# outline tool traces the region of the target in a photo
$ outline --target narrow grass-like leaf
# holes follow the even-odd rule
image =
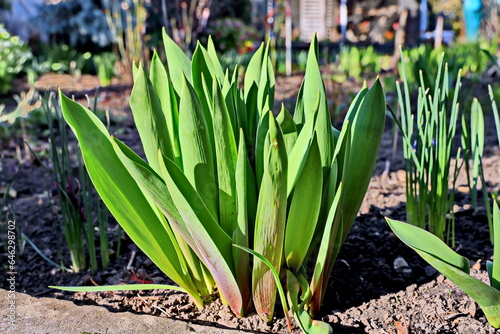
[[[490,277],[490,281],[492,286],[498,290],[500,290],[500,212],[497,201],[495,199],[493,202],[493,225],[494,247],[493,262]]]
[[[471,197],[472,205],[475,209],[477,205],[477,195],[478,189],[477,189],[481,171],[480,164],[483,155],[484,147],[484,137],[485,133],[483,112],[480,104],[476,97],[474,98],[471,107],[471,115],[470,113],[471,121],[471,129],[470,137],[471,135],[472,163],[472,178]],[[483,188],[486,185],[482,185]]]
[[[94,286],[49,286],[49,288],[57,289],[65,291],[80,292],[98,292],[121,291],[127,291],[150,290],[158,289],[167,290],[173,290],[183,292],[187,292],[186,290],[180,287],[171,285],[157,284],[125,284],[121,285]]]

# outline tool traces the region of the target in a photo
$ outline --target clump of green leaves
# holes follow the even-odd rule
[[[134,87],[131,94],[130,104],[148,163],[115,137],[111,137],[94,113],[61,95],[61,104],[64,116],[78,138],[89,174],[96,188],[111,212],[134,242],[201,308],[215,291],[237,316],[244,316],[252,304],[263,320],[272,320],[278,291],[285,310],[291,309],[301,328],[306,332],[324,333],[331,330],[328,325],[311,319],[319,312],[332,268],[339,250],[349,231],[363,199],[373,171],[385,123],[385,97],[378,78],[369,90],[365,85],[351,104],[345,123],[340,131],[332,127],[325,89],[318,62],[318,41],[314,38],[309,50],[305,77],[298,95],[294,116],[283,106],[276,117],[273,111],[275,82],[268,46],[262,45],[253,56],[246,69],[243,88],[238,85],[236,68],[233,73],[223,70],[210,39],[206,48],[198,44],[191,60],[164,32],[167,67],[154,55],[148,72],[142,65],[134,69]],[[96,288],[75,287],[66,289],[89,291]],[[307,263],[314,264],[312,273],[304,269]],[[145,287],[127,286],[132,290]],[[112,290],[125,287],[103,287]]]
[[[410,99],[410,92],[404,58],[402,62],[403,90],[397,84],[398,99],[401,112],[401,120],[397,122],[402,132],[406,178],[406,206],[407,220],[411,224],[424,228],[428,220],[427,228],[442,240],[454,245],[454,222],[453,209],[455,181],[461,166],[459,162],[461,149],[454,153],[453,142],[455,138],[458,117],[459,113],[458,96],[460,89],[460,71],[457,80],[453,97],[450,96],[448,68],[444,61],[444,54],[439,63],[437,74],[432,91],[426,86],[422,70],[420,74],[420,85],[416,107],[416,113],[412,114],[414,104]],[[450,179],[452,180],[453,188],[450,193],[448,190]],[[455,166],[451,166],[452,157],[456,157]]]
[[[107,268],[109,263],[108,212],[98,197],[86,171],[80,152],[76,152],[76,162],[73,158],[72,148],[68,139],[68,130],[54,96],[50,95],[42,99],[42,106],[49,128],[50,150],[49,154],[52,164],[54,180],[54,187],[52,191],[56,196],[61,215],[63,233],[70,252],[72,270],[77,272],[88,267],[94,273],[98,268],[98,255],[100,255],[102,268]],[[78,169],[78,176],[75,175],[74,169],[75,161]],[[99,231],[99,237],[94,236],[96,227]],[[100,247],[100,254],[96,247],[96,240]]]

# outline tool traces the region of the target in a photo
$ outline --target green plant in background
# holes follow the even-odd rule
[[[18,36],[11,36],[1,23],[0,25],[0,94],[4,94],[12,88],[13,80],[16,76],[24,72],[24,65],[32,59],[32,55],[28,47],[22,42]]]
[[[187,292],[198,307],[202,307],[215,290],[237,316],[244,316],[252,302],[260,317],[267,321],[272,320],[278,290],[285,310],[290,308],[304,332],[321,333],[330,331],[329,326],[311,318],[318,314],[325,294],[330,273],[339,250],[353,223],[365,194],[373,171],[385,123],[385,98],[380,82],[376,80],[372,88],[363,87],[352,103],[341,132],[332,127],[325,91],[318,63],[318,41],[314,38],[309,51],[306,71],[293,117],[283,106],[277,117],[271,112],[274,102],[274,75],[269,57],[269,46],[262,45],[253,56],[245,72],[243,88],[239,88],[236,75],[223,70],[210,38],[207,49],[198,44],[191,60],[164,32],[167,70],[155,53],[148,72],[141,66],[134,70],[134,84],[130,104],[148,163],[143,160],[118,139],[111,137],[99,119],[89,110],[61,95],[62,112],[77,136],[90,177],[110,211],[131,238],[152,261],[180,287],[150,285],[145,288],[176,288]],[[74,291],[142,289],[146,286],[129,286],[99,287],[57,287]],[[307,262],[315,265],[312,273],[305,270]],[[286,273],[281,282],[277,276],[278,272]],[[253,260],[245,250],[257,255]],[[284,298],[283,286],[289,298]]]
[[[33,72],[33,77],[49,72],[54,72],[60,74],[66,73],[79,76],[83,73],[89,73],[91,68],[91,60],[92,54],[89,52],[80,52],[76,49],[65,44],[42,44],[39,46],[40,50],[39,55],[28,65],[27,70]]]
[[[115,41],[122,67],[123,72],[129,74],[133,62],[138,62],[146,60],[142,52],[147,50],[144,47],[144,37],[146,30],[145,22],[147,15],[144,0],[104,0],[102,1],[107,22]]]
[[[341,48],[334,66],[334,74],[333,79],[341,83],[350,78],[360,82],[362,73],[380,73],[381,71],[390,69],[390,57],[387,55],[380,54],[376,52],[373,46],[371,46],[360,48],[354,46]]]
[[[96,195],[79,152],[77,152],[78,177],[75,177],[73,165],[75,161],[71,157],[70,145],[68,139],[67,127],[60,110],[55,105],[55,98],[50,95],[42,100],[42,106],[49,128],[50,160],[51,158],[54,180],[54,192],[57,196],[62,218],[62,228],[66,242],[70,252],[72,270],[76,272],[83,269],[87,268],[87,256],[88,258],[88,266],[93,273],[98,269],[96,239],[99,243],[102,268],[107,268],[109,261],[109,243],[107,229],[108,213]],[[100,236],[96,238],[94,231],[97,226]]]
[[[99,55],[96,55],[93,57],[94,63],[96,67],[99,80],[101,86],[106,86],[110,84],[113,77],[115,73],[115,55],[111,52],[107,52]]]
[[[434,89],[430,94],[421,71],[416,114],[412,114],[412,106],[404,58],[402,61],[403,93],[398,83],[397,87],[399,106],[401,113],[401,121],[397,122],[402,134],[406,177],[406,210],[408,223],[424,228],[428,220],[428,229],[442,240],[454,245],[454,220],[453,209],[455,181],[461,165],[459,163],[460,149],[453,155],[453,142],[455,138],[459,110],[457,101],[460,88],[460,71],[458,76],[453,98],[450,97],[448,68],[444,62],[444,54],[439,63],[437,74],[434,84]],[[451,160],[456,155],[455,167],[451,172]],[[450,193],[448,191],[450,176],[453,181],[453,186]]]
[[[416,48],[404,50],[403,54],[405,62],[399,64],[399,73],[402,73],[404,65],[410,90],[417,89],[421,81],[420,77],[422,76],[426,87],[430,88],[431,92],[435,90],[434,81],[438,74],[437,68],[434,64],[439,63],[442,53],[446,52],[446,62],[448,65],[448,82],[450,90],[454,85],[454,81],[458,74],[459,70],[461,71],[460,77],[468,77],[474,82],[487,70],[491,60],[488,54],[493,56],[498,48],[498,39],[496,36],[493,40],[489,41],[484,40],[476,43],[455,44],[446,48],[434,48],[430,45],[422,45]]]
[[[482,309],[490,325],[496,328],[500,328],[500,233],[496,233],[500,228],[500,211],[496,202],[494,202],[493,224],[493,228],[495,232],[493,262],[488,261],[486,265],[490,281],[490,285],[470,276],[470,265],[469,260],[456,253],[434,235],[424,230],[412,225],[386,218],[389,225],[395,234],[406,244],[418,253],[422,258],[448,278],[467,294],[477,302]]]

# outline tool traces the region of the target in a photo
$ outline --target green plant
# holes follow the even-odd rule
[[[63,119],[60,109],[56,108],[54,99],[50,95],[42,100],[42,105],[49,129],[50,158],[52,163],[54,183],[53,193],[57,196],[62,218],[62,228],[70,253],[72,270],[76,272],[87,267],[87,255],[88,257],[88,266],[93,273],[98,269],[95,231],[96,223],[99,230],[99,242],[102,268],[106,268],[109,262],[109,245],[107,229],[108,214],[96,195],[79,152],[77,152],[78,177],[74,176],[73,166],[74,162],[71,157],[71,147],[68,140],[67,126]]]
[[[50,71],[61,74],[68,73],[75,75],[79,75],[90,72],[92,54],[89,52],[80,53],[77,49],[66,44],[40,44],[40,53],[32,63],[30,67],[38,74],[42,74]]]
[[[115,56],[112,52],[107,52],[100,55],[94,55],[93,59],[96,66],[97,72],[101,86],[106,86],[110,84],[111,80],[114,76],[115,72]]]
[[[333,68],[334,72],[333,80],[341,83],[350,78],[360,82],[362,73],[380,73],[382,69],[384,70],[388,70],[390,66],[390,57],[387,55],[378,54],[372,45],[361,49],[352,45],[351,47],[345,47],[340,50]]]
[[[0,24],[0,93],[3,94],[12,88],[12,82],[15,77],[24,71],[24,65],[33,57],[28,47],[22,42],[18,36],[11,36],[8,31],[4,28],[3,24]]]
[[[500,211],[496,202],[494,202],[493,224],[495,233],[493,262],[488,261],[486,266],[489,275],[490,285],[470,276],[470,265],[469,260],[456,253],[438,238],[430,233],[415,226],[386,218],[389,225],[395,234],[406,244],[418,253],[422,258],[448,278],[479,304],[483,311],[490,325],[496,328],[500,328],[500,260],[500,233],[496,233],[500,228]]]
[[[495,123],[497,134],[497,139],[500,146],[500,121],[499,114],[496,102],[495,103],[495,98],[492,87],[489,84],[488,89],[489,95],[490,97],[492,109],[494,116]]]
[[[450,99],[448,67],[444,62],[444,54],[440,60],[433,90],[430,94],[421,71],[420,73],[420,87],[418,91],[418,97],[416,115],[412,114],[412,105],[407,77],[405,60],[402,59],[402,71],[404,91],[404,96],[399,83],[397,87],[399,106],[401,113],[401,121],[396,121],[402,133],[406,176],[406,206],[407,220],[411,224],[424,228],[428,218],[428,229],[442,240],[454,245],[454,217],[452,209],[454,200],[455,181],[461,166],[459,162],[460,150],[452,156],[453,148],[459,111],[457,101],[460,88],[460,71],[458,77],[453,97]],[[453,156],[456,156],[455,168],[451,171],[451,162]],[[448,191],[450,175],[453,181],[453,190]]]
[[[293,117],[283,106],[277,117],[271,112],[274,101],[274,75],[269,57],[269,46],[262,45],[253,56],[246,70],[243,89],[238,86],[237,76],[223,70],[210,39],[206,49],[199,43],[191,59],[164,33],[168,72],[155,53],[148,73],[142,66],[136,67],[130,104],[148,163],[111,135],[93,113],[60,94],[63,114],[78,138],[90,177],[110,211],[130,237],[158,267],[191,296],[196,305],[202,307],[215,290],[237,316],[244,316],[252,302],[260,317],[267,321],[272,319],[278,290],[285,310],[290,308],[304,332],[329,332],[329,326],[310,318],[318,314],[336,256],[354,221],[371,178],[385,124],[385,97],[378,79],[371,88],[363,87],[352,103],[341,131],[333,129],[318,61],[318,43],[315,37],[310,47],[306,72]],[[130,285],[101,287],[57,287],[66,290],[88,291],[145,288]],[[315,264],[312,273],[305,270],[306,263]],[[283,282],[279,278],[277,272],[284,272]],[[257,256],[253,261],[245,250]],[[283,286],[288,294],[288,301],[284,297]]]

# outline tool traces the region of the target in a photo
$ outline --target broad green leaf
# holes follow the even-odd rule
[[[261,185],[258,200],[254,240],[254,250],[270,261],[274,268],[281,268],[287,204],[286,174],[287,166],[286,150],[280,128],[271,112],[269,112],[269,134],[270,142]],[[276,285],[271,272],[262,262],[255,261],[252,276],[252,287],[254,304],[260,317],[266,321],[270,321],[273,315],[276,296]]]
[[[314,133],[314,128],[318,109],[320,100],[319,97],[319,92],[317,96],[317,103],[315,107],[314,112],[309,119],[305,124],[299,135],[293,148],[289,155],[288,162],[289,160],[287,175],[287,196],[289,196],[293,189],[297,181],[304,164],[306,160],[307,155]]]
[[[218,80],[222,81],[224,78],[224,71],[219,60],[213,41],[211,36],[208,37],[207,50],[208,54],[214,66],[213,69],[214,69],[214,73],[213,73]]]
[[[239,141],[239,127],[244,128],[240,123],[240,118],[238,113],[237,96],[239,94],[236,81],[230,84],[228,83],[228,87],[223,87],[223,94],[231,122],[234,137],[236,141]],[[240,111],[245,113],[245,110]]]
[[[255,170],[256,174],[257,184],[260,187],[261,182],[264,171],[265,159],[267,158],[265,154],[265,138],[268,133],[269,129],[269,119],[271,113],[267,112],[262,114],[257,130],[255,144]]]
[[[248,248],[250,241],[249,230],[249,219],[250,201],[255,202],[255,187],[254,183],[248,181],[252,172],[248,160],[244,135],[240,128],[240,139],[235,173],[237,204],[237,224],[232,235],[234,244]],[[249,257],[247,253],[239,249],[234,248],[233,251],[234,264],[236,273],[236,278],[242,294],[243,304],[244,308],[249,303],[251,295],[251,290],[250,273],[248,269],[250,265]]]
[[[246,118],[246,122],[247,128],[245,132],[248,142],[249,143],[253,143],[255,133],[260,117],[260,113],[262,109],[258,102],[259,87],[262,65],[263,67],[263,58],[265,46],[262,44],[253,55],[247,67],[244,78],[244,98],[243,100],[245,105],[246,115],[240,115]]]
[[[132,64],[132,78],[134,82],[135,80],[135,78],[139,70],[139,68],[135,61],[133,61]]]
[[[321,165],[321,158],[316,136],[315,135],[310,147],[306,161],[294,189],[289,211],[285,235],[285,257],[288,267],[292,272],[297,273],[300,269],[304,260],[314,233],[318,219],[321,203],[321,190],[323,182],[323,177]]]
[[[193,54],[192,63],[192,69],[193,85],[194,89],[200,98],[201,103],[208,123],[209,119],[209,101],[213,98],[212,94],[213,80],[218,81],[213,77],[215,70],[215,68],[207,51],[202,45],[198,42],[195,50]],[[205,80],[208,91],[203,88],[203,80]],[[206,99],[202,97],[206,95]]]
[[[236,226],[236,197],[235,172],[237,157],[237,149],[230,118],[222,92],[218,84],[214,80],[213,85],[213,115],[215,150],[217,160],[216,169],[217,167],[219,206],[219,222],[221,226],[228,235],[232,235],[233,231]]]
[[[352,123],[366,94],[368,91],[367,85],[365,80],[361,89],[356,95],[352,101],[350,105],[347,113],[345,119],[350,121]]]
[[[192,82],[192,78],[191,61],[184,52],[168,35],[163,27],[162,32],[164,45],[168,69],[172,82],[174,88],[178,96],[180,96],[182,92],[184,77],[185,76],[191,84]]]
[[[433,257],[468,274],[470,270],[470,263],[466,258],[457,254],[435,235],[415,226],[398,221],[386,218],[389,225],[395,234],[406,244],[412,248],[421,252],[427,253]]]
[[[315,130],[318,136],[318,143],[321,153],[323,172],[326,173],[330,165],[333,152],[333,146],[334,144],[331,129],[332,124],[327,102],[326,92],[318,62],[318,42],[316,34],[311,42],[308,56],[306,72],[304,78],[304,84],[303,97],[305,121],[307,123],[309,119],[313,117],[317,102],[318,91],[319,97],[318,113],[316,119]]]
[[[208,127],[198,98],[194,90],[187,80],[185,79],[179,107],[179,141],[182,154],[183,170],[187,178],[196,189],[216,220],[218,219],[218,193],[216,181],[213,151],[212,150]]]
[[[174,159],[173,151],[170,140],[170,136],[167,128],[167,124],[160,101],[157,94],[142,65],[141,65],[135,78],[135,82],[130,97],[130,103],[135,123],[141,139],[146,157],[149,163],[157,173],[159,170],[157,151],[160,149],[170,158]]]
[[[273,68],[271,61],[269,57],[269,51],[270,43],[267,43],[263,56],[262,60],[260,80],[258,86],[257,103],[258,110],[261,114],[273,109],[274,102],[274,98],[275,80]]]
[[[244,82],[244,94],[245,102],[249,101],[249,95],[253,86],[259,87],[260,80],[263,61],[264,51],[265,53],[265,46],[263,42],[254,54],[251,59],[248,65],[245,73]],[[250,97],[253,100],[257,100],[256,96],[254,97]],[[254,106],[257,108],[257,105]],[[257,94],[257,92],[254,93]]]
[[[313,316],[318,313],[322,303],[331,271],[341,245],[342,232],[341,215],[342,215],[341,208],[344,195],[344,191],[343,183],[340,183],[337,190],[329,210],[320,245],[312,279],[310,285],[312,295],[311,308],[310,312]]]
[[[449,279],[479,304],[486,316],[489,323],[496,328],[500,327],[500,291],[476,279],[469,275],[470,265],[469,261],[465,258],[457,254],[436,236],[418,227],[398,221],[386,218],[389,225],[395,234],[406,244],[416,251],[421,257]]]
[[[179,121],[177,101],[170,79],[155,49],[150,67],[150,79],[158,96],[165,119],[168,133],[175,161],[182,169],[182,162],[178,136],[178,125]]]
[[[176,251],[155,211],[151,206],[134,180],[120,161],[113,148],[110,137],[105,127],[97,117],[87,109],[69,99],[59,92],[61,107],[64,116],[78,139],[88,173],[97,191],[111,213],[134,242],[158,267],[174,281],[191,293],[193,297],[201,305],[201,301],[183,274],[182,266],[178,258],[173,255]]]
[[[282,130],[285,144],[287,152],[287,155],[289,155],[294,146],[298,136],[297,129],[290,113],[284,106],[282,103],[282,108],[278,116],[277,115],[277,120]]]
[[[159,175],[136,154],[124,144],[115,138],[112,143],[116,153],[128,171],[137,183],[143,192],[168,219],[168,224],[163,216],[159,217],[163,224],[175,247],[177,253],[180,259],[185,259],[186,264],[181,260],[185,274],[189,272],[200,293],[205,294],[209,293],[207,287],[203,284],[204,280],[199,261],[201,257],[200,253],[195,244],[177,209],[163,180]],[[162,173],[164,168],[161,168]]]
[[[234,276],[234,271],[231,244],[231,239],[220,227],[201,198],[186,177],[174,162],[164,158],[166,173],[165,181],[172,198],[190,233],[196,246],[200,253],[201,259],[210,272],[217,284],[223,302],[227,303],[236,315],[242,316],[244,307],[242,303],[242,297],[238,285]]]
[[[385,97],[382,87],[378,78],[374,84],[365,95],[358,109],[355,113],[351,126],[351,141],[349,167],[345,187],[345,199],[343,203],[343,212],[344,240],[349,232],[363,200],[373,173],[385,125]]]

